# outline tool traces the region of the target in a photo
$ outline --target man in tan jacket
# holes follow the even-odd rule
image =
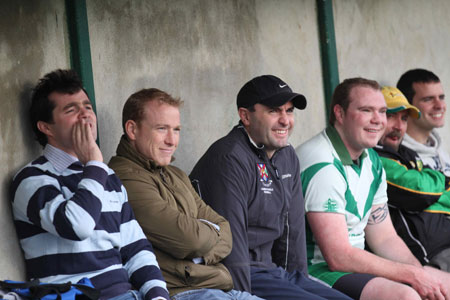
[[[229,223],[204,203],[192,186],[188,176],[181,170],[170,164],[178,144],[181,126],[179,107],[182,102],[157,89],[144,89],[130,96],[124,106],[122,123],[124,132],[117,149],[117,155],[112,158],[109,165],[117,173],[127,190],[130,203],[140,224],[148,239],[152,242],[156,256],[165,279],[172,299],[237,299],[261,299],[248,293],[234,290],[231,275],[220,261],[231,252],[232,240]]]

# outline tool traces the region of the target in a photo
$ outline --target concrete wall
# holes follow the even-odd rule
[[[64,1],[38,1],[18,0],[16,1],[0,1],[0,149],[0,241],[0,279],[24,279],[24,270],[21,252],[17,241],[10,210],[9,186],[13,175],[25,164],[40,154],[40,147],[33,139],[29,126],[27,113],[30,91],[40,77],[49,70],[69,67],[65,35],[66,27]]]
[[[325,127],[325,116],[317,26],[316,1],[312,0],[169,0],[165,1],[113,0],[86,0],[99,125],[100,143],[106,161],[113,155],[121,133],[121,112],[123,104],[130,94],[141,88],[158,87],[186,101],[182,111],[182,135],[175,164],[188,172],[212,142],[227,133],[238,120],[235,104],[235,97],[240,87],[254,76],[270,73],[280,76],[296,91],[303,93],[309,100],[307,111],[296,111],[297,123],[290,141],[295,147]],[[12,176],[21,167],[40,153],[40,148],[33,138],[28,126],[26,112],[31,88],[42,75],[54,69],[69,67],[69,52],[64,0],[40,1],[0,1],[0,130],[1,164],[0,239],[0,278],[24,279],[23,264],[11,220],[8,189]],[[348,0],[333,2],[340,80],[358,75],[379,80],[383,84],[394,84],[403,72],[415,66],[433,69],[442,78],[444,89],[449,92],[450,74],[446,61],[450,49],[447,34],[450,30],[450,3],[445,0],[409,0],[387,1]],[[441,131],[450,146],[450,133],[447,126]]]
[[[403,0],[392,1],[388,0],[367,1],[362,0],[354,0],[350,1],[334,1],[335,30],[340,78],[342,80],[350,77],[361,76],[377,80],[384,85],[395,85],[402,74],[408,70],[419,67],[431,70],[440,77],[445,92],[450,95],[450,70],[448,58],[450,51],[450,40],[448,36],[450,29],[450,21],[448,17],[450,13],[450,2],[443,0],[417,1]],[[450,104],[446,114],[446,126],[439,130],[445,142],[446,148],[450,152]]]
[[[106,2],[102,0],[88,1],[88,16],[90,28],[92,55],[102,152],[108,160],[114,153],[121,134],[121,112],[124,102],[130,94],[142,88],[151,87],[159,88],[185,100],[185,104],[182,110],[182,132],[180,145],[177,151],[175,164],[188,172],[213,141],[226,134],[238,120],[235,102],[237,92],[244,83],[255,76],[270,73],[275,74],[286,80],[294,90],[302,92],[310,101],[306,112],[297,112],[297,128],[292,137],[292,144],[298,144],[315,132],[304,128],[321,128],[324,124],[324,110],[315,4],[314,0],[270,1],[213,1],[205,0],[137,1],[123,0]],[[307,114],[315,118],[306,118]]]

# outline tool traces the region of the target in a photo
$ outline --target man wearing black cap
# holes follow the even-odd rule
[[[265,75],[252,79],[243,86],[237,96],[237,103],[240,122],[228,135],[215,142],[207,151],[195,166],[190,177],[197,182],[202,198],[220,214],[229,221],[233,236],[233,248],[231,254],[223,261],[232,274],[235,289],[247,291],[266,299],[348,299],[347,297],[308,278],[306,258],[304,211],[299,163],[294,150],[287,142],[294,125],[294,108],[303,109],[307,106],[305,96],[293,92],[285,82],[272,75]]]

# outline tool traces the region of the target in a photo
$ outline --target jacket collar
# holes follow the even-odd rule
[[[156,164],[153,160],[148,159],[138,152],[136,150],[131,144],[126,136],[122,135],[118,146],[116,152],[118,156],[126,158],[143,167],[149,170],[155,170],[164,169],[165,167],[160,166]],[[174,159],[172,156],[172,162]]]
[[[354,163],[347,149],[338,132],[334,127],[335,126],[328,126],[326,129],[326,133],[331,142],[339,157],[339,158],[344,165],[353,165]],[[358,159],[358,161],[362,161],[367,155],[366,150],[364,150]]]

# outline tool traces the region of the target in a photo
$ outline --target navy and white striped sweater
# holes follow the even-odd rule
[[[146,300],[162,297],[169,299],[168,292],[150,243],[146,238],[136,220],[127,200],[127,194],[117,175],[103,163],[92,161],[83,166],[72,156],[47,144],[42,156],[27,165],[15,175],[12,186],[14,219],[21,246],[24,252],[28,278],[37,278],[44,282],[60,283],[69,281],[76,282],[83,277],[90,278],[95,287],[101,290],[101,298],[105,299],[120,295],[134,287],[138,289]]]

